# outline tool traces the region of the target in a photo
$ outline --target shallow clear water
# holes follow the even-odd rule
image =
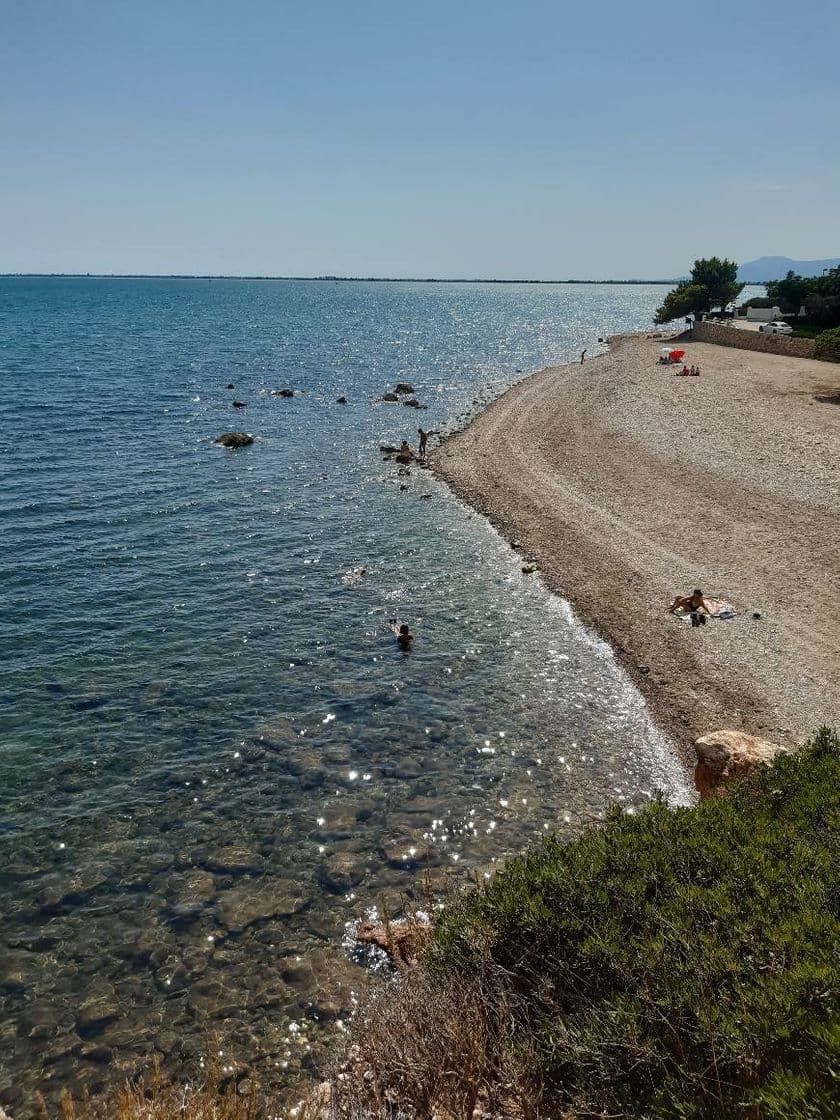
[[[114,1063],[129,1071],[154,1047],[173,1061],[201,1052],[210,1033],[230,1058],[266,1070],[299,1068],[340,1025],[360,974],[340,948],[344,924],[380,901],[422,896],[423,871],[481,874],[547,828],[573,831],[615,799],[636,806],[660,788],[677,801],[689,797],[686,781],[609,652],[521,567],[521,557],[422,469],[402,476],[378,451],[423,427],[445,430],[528,371],[597,348],[597,335],[649,326],[662,287],[0,279],[0,577],[4,591],[0,621],[0,902],[0,1103],[19,1108],[33,1085],[55,1086],[73,1074],[96,1088]],[[426,411],[372,401],[400,380],[412,383]],[[242,428],[258,437],[254,446],[232,453],[210,442],[222,431]],[[407,657],[396,648],[386,622],[394,616],[409,621],[417,641]],[[367,575],[349,585],[341,576],[362,565]]]

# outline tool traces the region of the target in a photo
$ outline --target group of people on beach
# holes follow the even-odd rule
[[[692,364],[689,368],[688,364],[684,364],[682,370],[675,375],[680,376],[700,376],[700,366]]]
[[[406,464],[415,458],[415,453],[408,441],[404,439],[401,443],[396,455],[396,460],[401,463]],[[438,434],[434,432],[425,430],[418,426],[419,443],[416,458],[421,461],[425,460],[427,451],[427,443],[429,435]]]

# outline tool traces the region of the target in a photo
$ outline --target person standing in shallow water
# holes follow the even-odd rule
[[[419,440],[418,451],[419,458],[425,458],[428,436],[429,433],[420,427],[418,427]]]
[[[581,353],[580,358],[580,364],[583,364],[584,362],[585,355],[588,349],[584,349]]]

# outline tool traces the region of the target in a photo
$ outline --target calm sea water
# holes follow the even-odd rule
[[[0,581],[0,841],[2,848],[0,951],[0,1102],[24,1115],[29,1091],[75,1078],[93,1087],[157,1049],[171,1063],[194,1058],[211,1038],[228,1060],[280,1077],[314,1061],[325,1039],[341,1029],[361,973],[341,948],[345,925],[374,906],[420,896],[423,871],[481,874],[547,828],[573,831],[617,799],[632,809],[660,788],[677,801],[689,797],[686,781],[609,652],[521,567],[521,557],[423,470],[401,475],[378,451],[423,427],[445,430],[528,371],[597,348],[597,335],[649,326],[662,287],[555,286],[61,279],[0,279]],[[398,381],[411,381],[426,411],[371,402]],[[399,653],[386,623],[395,616],[408,621],[418,638],[410,656]],[[210,442],[231,428],[254,433],[255,445],[232,453]],[[364,565],[368,573],[355,584],[341,576]]]

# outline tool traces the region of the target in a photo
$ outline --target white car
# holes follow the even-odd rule
[[[793,331],[792,327],[787,323],[783,321],[772,321],[759,325],[759,333],[772,334],[791,335]]]

